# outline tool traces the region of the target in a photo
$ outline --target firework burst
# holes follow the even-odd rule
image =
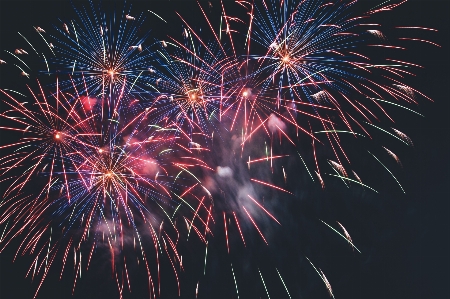
[[[51,28],[45,30],[40,27],[34,27],[35,35],[27,37],[19,32],[23,40],[24,48],[17,48],[14,52],[6,51],[13,56],[14,65],[21,70],[21,75],[29,78],[31,73],[38,76],[45,74],[70,74],[73,78],[60,82],[60,89],[71,88],[74,83],[78,88],[87,88],[98,97],[118,92],[124,88],[128,93],[146,90],[144,83],[153,70],[149,41],[150,29],[146,29],[145,14],[141,13],[137,16],[132,16],[131,7],[124,4],[120,11],[108,14],[100,5],[90,1],[88,6],[77,7],[73,6],[76,15],[73,19],[61,20]],[[38,65],[35,61],[40,61],[43,63]]]
[[[288,1],[237,1],[236,3],[245,8],[249,17],[248,21],[227,15],[223,7],[223,17],[226,21],[226,33],[231,37],[236,37],[235,32],[243,32],[245,48],[241,49],[239,68],[241,74],[235,82],[235,91],[229,101],[230,112],[234,114],[232,128],[239,121],[242,126],[242,146],[250,142],[257,131],[263,131],[271,140],[271,148],[275,138],[283,139],[297,148],[303,147],[305,138],[311,142],[317,177],[324,187],[323,175],[316,153],[325,151],[320,146],[326,144],[333,159],[337,161],[332,167],[338,166],[345,171],[338,171],[337,176],[344,180],[360,181],[359,177],[350,178],[345,170],[352,163],[341,134],[350,133],[357,139],[365,137],[371,139],[377,134],[374,129],[393,136],[397,135],[402,141],[406,139],[398,134],[396,129],[386,130],[379,127],[393,121],[389,106],[395,106],[417,113],[407,106],[418,103],[417,97],[430,98],[402,82],[406,76],[414,75],[408,69],[419,66],[413,64],[375,54],[374,49],[383,48],[393,54],[405,48],[392,45],[379,29],[380,24],[371,24],[368,20],[375,14],[393,9],[402,3],[373,8],[361,15],[356,14],[357,1],[342,2],[312,1]]]
[[[163,128],[148,125],[150,109],[128,109],[136,101],[122,99],[122,92],[114,99],[98,99],[75,89],[73,93],[57,91],[48,95],[39,84],[39,94],[29,88],[35,103],[23,103],[2,89],[4,103],[10,108],[1,115],[12,124],[1,129],[19,131],[22,135],[15,142],[2,146],[2,150],[7,151],[2,159],[2,175],[4,179],[12,181],[1,205],[3,212],[0,223],[12,223],[5,227],[2,237],[2,248],[19,236],[23,239],[16,254],[34,254],[35,258],[28,274],[33,277],[42,276],[36,295],[50,268],[53,261],[57,256],[63,259],[61,276],[65,268],[68,252],[73,250],[75,255],[74,266],[75,272],[74,289],[82,268],[88,268],[96,248],[108,248],[111,254],[112,273],[116,280],[121,296],[124,289],[124,280],[131,291],[128,268],[136,258],[127,256],[128,248],[140,249],[142,260],[147,272],[151,297],[159,294],[159,256],[166,253],[177,279],[179,289],[177,263],[182,263],[176,249],[178,231],[172,221],[171,210],[180,205],[183,196],[190,196],[183,186],[190,182],[182,173],[190,173],[189,168],[198,164],[179,161],[176,148],[181,148],[182,152],[189,151],[177,145],[180,139]],[[156,254],[156,262],[149,262],[148,254]],[[88,259],[80,258],[88,252]],[[184,190],[181,197],[177,190]]]
[[[236,61],[226,53],[222,44],[218,44],[215,40],[204,42],[196,32],[189,29],[184,28],[182,42],[170,37],[170,42],[166,42],[157,49],[154,57],[159,63],[149,86],[154,91],[150,91],[151,97],[147,100],[149,108],[155,111],[152,116],[158,123],[164,123],[164,126],[170,126],[192,140],[195,148],[197,143],[194,139],[201,141],[210,141],[213,137],[213,132],[220,132],[220,123],[228,104],[227,100],[230,96],[232,71],[236,65]],[[200,139],[195,135],[201,135]]]

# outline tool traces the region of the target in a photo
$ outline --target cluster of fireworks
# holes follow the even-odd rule
[[[110,250],[112,272],[121,296],[124,290],[131,290],[129,266],[141,263],[147,272],[150,298],[160,295],[160,260],[163,255],[173,269],[180,294],[179,271],[183,270],[182,256],[177,252],[180,239],[195,235],[208,247],[208,239],[213,236],[213,224],[222,222],[229,253],[229,226],[234,226],[245,247],[245,226],[252,227],[266,244],[270,243],[261,227],[261,214],[275,225],[283,224],[261,200],[263,191],[296,195],[295,176],[289,178],[288,162],[301,165],[311,182],[317,181],[325,189],[326,178],[339,178],[347,186],[353,185],[377,192],[352,169],[344,138],[367,139],[380,134],[412,146],[408,135],[385,124],[391,121],[390,107],[399,107],[417,114],[410,106],[426,96],[401,81],[418,65],[398,59],[384,58],[374,52],[382,48],[394,54],[404,48],[388,41],[377,24],[369,23],[372,15],[391,10],[402,3],[380,5],[359,16],[354,13],[358,1],[264,0],[194,4],[204,17],[201,30],[181,17],[180,35],[162,40],[151,38],[151,31],[142,34],[146,17],[156,26],[168,26],[164,18],[150,10],[137,15],[128,7],[110,18],[92,3],[86,8],[76,9],[78,19],[58,22],[53,29],[35,27],[35,37],[23,37],[23,45],[2,54],[1,66],[26,78],[28,91],[0,89],[2,102],[2,130],[11,141],[1,144],[1,180],[6,187],[2,195],[0,223],[3,227],[0,240],[0,250],[16,239],[20,239],[17,255],[31,254],[35,258],[27,274],[41,279],[36,295],[55,259],[62,259],[61,277],[72,253],[75,273],[73,288],[97,250]],[[364,153],[389,173],[404,193],[403,187],[383,160],[393,159],[401,166],[399,156],[383,146],[385,156]],[[338,222],[334,227],[322,221],[358,251],[345,227]],[[333,297],[331,286],[323,272],[308,259]],[[220,19],[213,19],[208,12],[214,6],[221,11]],[[398,30],[434,30],[420,27],[398,27]],[[30,61],[40,65],[37,71]]]

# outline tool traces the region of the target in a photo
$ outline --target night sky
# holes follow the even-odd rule
[[[214,229],[218,234],[209,242],[206,275],[203,275],[204,245],[197,240],[183,244],[181,250],[186,270],[180,273],[181,298],[195,298],[196,283],[200,281],[198,298],[237,298],[230,266],[232,262],[241,298],[268,298],[257,269],[262,273],[271,298],[288,298],[276,271],[279,270],[293,298],[329,298],[325,285],[304,256],[323,270],[331,284],[335,298],[448,298],[450,279],[450,220],[449,107],[449,22],[450,2],[443,0],[411,0],[392,11],[375,18],[387,28],[398,26],[418,26],[438,29],[438,32],[418,32],[417,36],[438,43],[441,48],[418,42],[402,42],[406,48],[404,60],[424,66],[423,70],[415,68],[416,77],[406,77],[405,82],[432,98],[434,103],[420,97],[418,108],[410,106],[423,114],[424,118],[402,110],[394,110],[395,126],[412,139],[415,147],[400,147],[396,153],[402,161],[403,169],[396,172],[406,194],[401,193],[396,184],[381,167],[372,167],[362,171],[369,183],[381,191],[377,194],[353,187],[348,189],[338,180],[331,182],[323,191],[317,181],[308,185],[290,185],[295,191],[295,197],[278,194],[280,203],[271,205],[273,213],[283,224],[267,231],[269,246],[264,244],[255,230],[249,226],[247,233],[249,245],[244,249],[238,237],[231,243],[231,254],[227,253],[222,226],[218,223]],[[60,18],[68,19],[74,14],[69,0],[53,1],[0,0],[0,59],[6,59],[3,51],[16,49],[23,41],[17,33],[32,34],[34,25],[50,29]],[[37,298],[119,298],[116,282],[112,279],[108,259],[99,252],[89,271],[84,271],[72,297],[73,273],[69,266],[60,282],[60,262],[56,261]],[[152,36],[163,39],[166,35],[179,35],[181,23],[174,11],[178,12],[193,24],[201,17],[196,1],[186,0],[134,0],[128,1],[136,15],[150,8],[168,20],[168,25],[162,25],[147,15],[146,25],[159,24],[152,30]],[[38,284],[25,276],[32,260],[30,256],[19,257],[13,264],[13,259],[20,240],[15,240],[0,253],[0,298],[32,298]],[[161,298],[177,298],[176,284],[169,264],[163,264]],[[337,220],[344,225],[362,254],[354,253],[344,241],[321,223],[319,219],[335,225]],[[3,64],[0,68],[0,88],[22,89],[27,80],[17,74],[4,72]],[[142,276],[132,280],[132,293],[124,292],[124,298],[148,298],[145,272]],[[122,1],[103,1],[104,7],[112,11],[123,7]],[[220,14],[220,2],[212,1],[213,6],[208,12],[215,21]],[[303,182],[306,174],[289,168],[288,176]],[[355,158],[354,165],[365,165],[363,158]],[[364,5],[371,7],[378,1],[363,1]],[[12,138],[1,131],[1,140]],[[209,1],[200,1],[206,8]],[[388,37],[391,32],[384,30]]]

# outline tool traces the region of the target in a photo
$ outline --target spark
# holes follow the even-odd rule
[[[258,267],[258,271],[260,276],[265,290],[268,298],[270,299],[270,294],[269,296],[268,290],[262,275],[261,271],[260,271]]]
[[[334,228],[328,224],[324,222],[325,221],[319,219],[319,220],[331,229],[340,236],[348,241],[349,244],[360,253],[362,252],[352,243],[352,240],[350,236],[343,226],[338,222],[337,222],[340,227],[344,230],[344,234],[346,235],[343,235]]]

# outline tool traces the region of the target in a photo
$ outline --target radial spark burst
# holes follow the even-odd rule
[[[90,0],[89,5],[80,7],[73,5],[75,15],[74,19],[60,20],[50,28],[35,27],[34,34],[29,36],[19,33],[23,40],[23,48],[16,49],[14,53],[7,51],[14,58],[15,66],[20,69],[22,75],[30,78],[30,74],[38,76],[44,74],[70,74],[73,78],[60,83],[61,89],[70,88],[73,83],[79,88],[86,87],[97,96],[110,93],[116,93],[124,87],[127,93],[136,92],[145,90],[146,77],[152,74],[152,54],[148,48],[152,46],[149,42],[150,30],[145,21],[145,12],[132,17],[132,8],[124,3],[121,10],[114,12],[106,12],[100,4]]]
[[[414,76],[410,69],[421,66],[389,57],[385,55],[396,55],[406,48],[400,45],[405,38],[390,41],[380,32],[380,25],[370,21],[374,15],[391,10],[403,3],[380,5],[359,15],[356,1],[333,2],[325,1],[236,1],[248,14],[248,20],[235,17],[223,11],[227,34],[232,38],[239,39],[238,32],[244,37],[244,42],[232,44],[244,44],[245,48],[234,48],[239,55],[241,73],[245,73],[236,82],[234,95],[229,105],[234,107],[234,119],[242,124],[242,146],[250,142],[257,131],[263,131],[272,141],[275,136],[298,148],[304,144],[304,138],[309,139],[313,146],[315,171],[323,186],[323,174],[319,167],[321,162],[316,159],[319,146],[326,145],[332,159],[337,160],[336,165],[343,169],[350,166],[351,160],[348,149],[342,141],[343,133],[351,134],[357,139],[367,138],[371,139],[380,132],[393,136],[399,136],[396,129],[382,129],[392,121],[391,107],[399,107],[417,114],[409,105],[418,103],[418,97],[429,99],[426,95],[402,82],[406,76]],[[348,171],[338,172],[337,176],[347,182],[354,181],[361,183],[358,176],[349,178]],[[430,43],[425,40],[407,38],[412,40]],[[383,48],[383,53],[373,52]]]
[[[151,30],[145,31],[145,15],[140,13],[137,17],[132,16],[132,8],[125,5],[120,12],[108,15],[90,1],[90,9],[83,7],[79,9],[75,8],[78,19],[62,22],[56,26],[56,34],[52,37],[56,55],[54,61],[54,66],[63,72],[73,74],[83,74],[86,78],[88,87],[95,92],[101,93],[116,92],[125,86],[125,91],[141,90],[145,77],[151,73],[151,54],[147,48],[148,38]],[[77,84],[81,84],[80,76],[76,76]]]
[[[15,131],[20,138],[1,147],[5,152],[1,160],[3,180],[8,179],[12,181],[5,193],[7,197],[12,191],[19,192],[27,185],[32,184],[36,175],[45,172],[48,179],[46,184],[49,189],[54,183],[56,174],[73,166],[72,157],[79,156],[76,149],[79,137],[94,134],[86,129],[86,124],[92,121],[93,116],[89,110],[83,109],[83,100],[69,93],[61,92],[57,87],[56,92],[47,92],[38,81],[39,90],[35,91],[30,87],[28,87],[30,95],[25,98],[23,94],[18,95],[13,91],[1,90],[3,103],[9,108],[1,113],[5,125],[0,128],[5,131]],[[67,181],[64,176],[62,180]]]
[[[150,109],[154,110],[152,117],[159,123],[163,123],[167,126],[171,126],[193,140],[210,140],[214,131],[219,131],[220,121],[229,95],[231,70],[235,65],[235,61],[227,55],[222,45],[214,41],[205,42],[193,31],[184,28],[183,34],[184,40],[180,42],[173,38],[158,49],[155,58],[159,63],[150,86],[154,90],[150,93],[153,97],[148,99]],[[196,134],[203,137],[196,139]]]

